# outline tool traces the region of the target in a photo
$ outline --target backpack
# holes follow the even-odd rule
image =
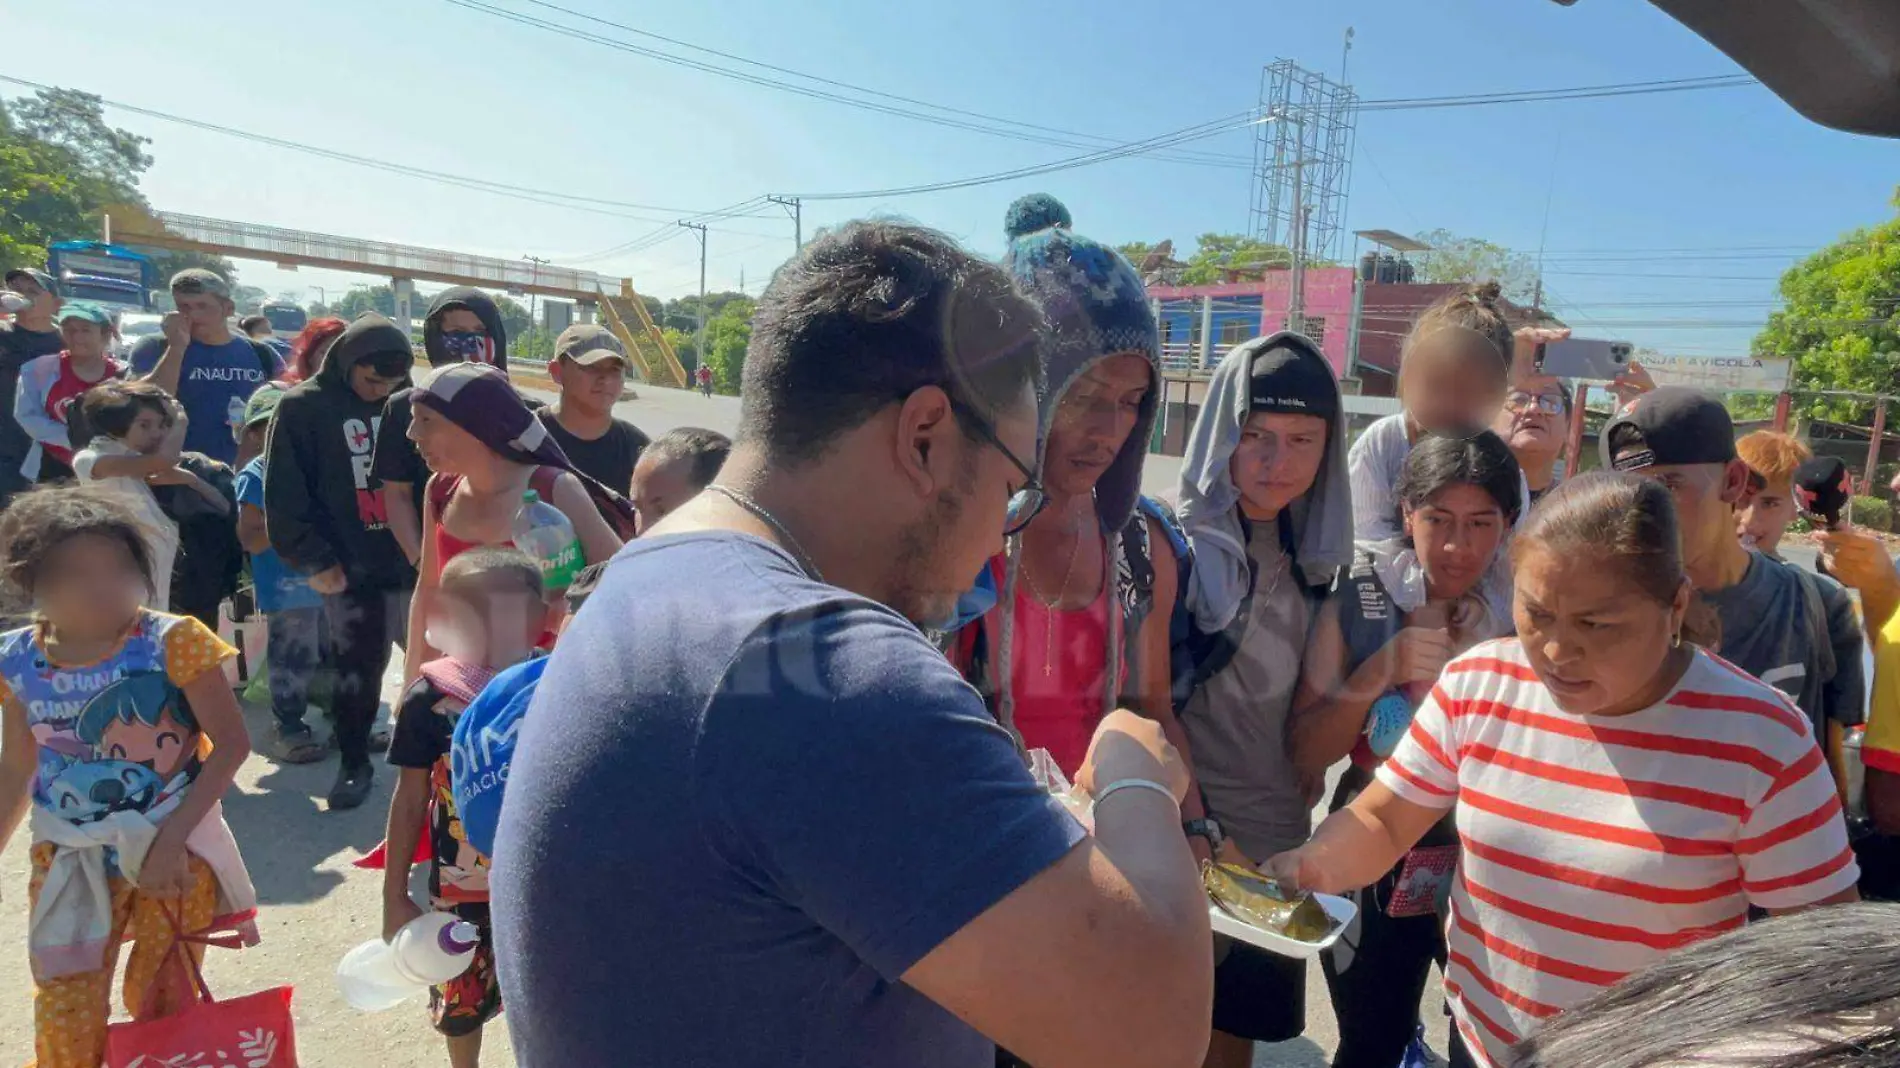
[[[259,361],[263,377],[261,381],[268,382],[277,378],[280,373],[279,366],[279,357],[276,351],[270,346],[263,342],[246,337]]]
[[[1177,575],[1177,594],[1170,616],[1171,667],[1175,680],[1176,709],[1185,697],[1179,686],[1179,662],[1172,654],[1177,630],[1190,622],[1181,609],[1181,593],[1191,573],[1192,551],[1183,529],[1167,504],[1154,498],[1138,497],[1136,510],[1120,534],[1120,558],[1116,561],[1114,599],[1120,611],[1121,656],[1126,674],[1125,693],[1141,693],[1139,645],[1142,627],[1154,610],[1155,567],[1149,520],[1160,526],[1173,551]],[[996,698],[989,681],[989,636],[980,618],[950,636],[942,645],[994,711]],[[985,575],[989,574],[990,564],[985,564]]]
[[[236,532],[237,502],[233,469],[199,453],[182,453],[178,464],[215,488],[226,503],[226,510],[220,511],[190,486],[155,486],[151,489],[163,512],[177,524],[180,550],[173,567],[171,586],[173,602],[185,605],[214,605],[236,593],[246,556]]]
[[[538,656],[498,673],[464,709],[453,725],[450,752],[451,791],[457,815],[467,841],[484,857],[492,857],[496,830],[513,753],[522,721],[549,661],[546,656]]]

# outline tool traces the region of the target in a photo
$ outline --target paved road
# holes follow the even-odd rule
[[[393,774],[379,769],[376,792],[362,809],[337,815],[323,811],[321,800],[335,774],[335,762],[283,767],[255,754],[242,770],[226,802],[227,817],[242,844],[261,898],[262,945],[242,953],[213,950],[205,970],[215,992],[232,995],[287,983],[296,986],[294,1005],[302,1063],[315,1068],[371,1064],[381,1068],[433,1068],[443,1063],[442,1047],[429,1029],[420,1000],[379,1015],[358,1013],[344,1004],[331,979],[335,962],[355,943],[379,933],[381,872],[357,871],[350,863],[380,842]],[[26,961],[26,836],[22,833],[0,857],[0,1066],[20,1063],[31,1056],[31,983]],[[679,426],[702,426],[731,433],[737,422],[737,400],[641,386],[640,399],[621,405],[620,413],[654,435]],[[1264,1050],[1257,1065],[1278,1068],[1323,1068],[1337,1039],[1320,972],[1314,967],[1309,978],[1309,1038]],[[1158,458],[1148,466],[1150,492],[1170,490],[1177,461]],[[499,1030],[491,1032],[487,1066],[510,1068],[515,1062]],[[1435,994],[1427,1015],[1439,1050],[1444,1049],[1444,1020]],[[246,710],[254,738],[268,738],[269,711]]]

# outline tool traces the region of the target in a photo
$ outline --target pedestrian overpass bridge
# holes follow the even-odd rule
[[[592,322],[596,311],[632,354],[637,370],[650,382],[686,388],[688,375],[628,279],[526,260],[512,260],[169,212],[155,214],[161,232],[145,229],[119,230],[112,239],[125,244],[201,252],[230,258],[269,261],[285,268],[314,267],[390,277],[395,299],[395,321],[407,331],[414,317],[414,284],[417,280],[479,287],[572,300],[582,322]]]

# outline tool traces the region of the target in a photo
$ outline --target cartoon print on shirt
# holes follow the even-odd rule
[[[54,813],[63,819],[76,824],[95,822],[119,811],[147,811],[159,795],[161,783],[157,775],[144,765],[118,760],[95,760],[72,765],[50,785],[49,798]]]

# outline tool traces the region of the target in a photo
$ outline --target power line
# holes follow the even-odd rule
[[[1023,141],[1073,148],[1097,148],[1102,147],[943,115],[936,115],[850,96],[735,69],[623,41],[510,10],[477,0],[444,0],[451,5],[492,16],[527,27],[721,77],[897,117]],[[1229,159],[1174,159],[1179,162],[1243,169],[1252,165],[1236,157]],[[798,72],[789,72],[801,78],[833,84],[844,84]],[[769,69],[784,70],[767,64],[755,64]],[[554,9],[577,15],[564,8]],[[578,15],[601,23],[591,16]]]
[[[686,212],[690,210],[606,199],[477,179],[366,157],[230,127],[99,97],[92,93],[101,105],[129,113],[354,165],[491,194],[568,209],[645,222],[665,221],[655,217],[610,210],[606,206],[657,211]],[[58,87],[0,74],[0,81],[42,92],[56,91]],[[750,218],[772,218],[764,214],[744,216]],[[765,237],[752,231],[730,231]]]
[[[1630,96],[1749,87],[1761,84],[1756,78],[1744,75],[1723,75],[1647,82],[1622,83],[1543,90],[1525,90],[1429,97],[1400,98],[1362,101],[1361,111],[1401,111]]]
[[[679,47],[810,81],[905,104],[927,108],[986,122],[1018,127],[1023,129],[1112,144],[1116,139],[1068,129],[1027,122],[923,100],[805,72],[699,45],[585,13],[542,0],[523,0],[533,6],[558,12],[593,23]],[[1251,166],[1250,161],[1243,157],[1217,157],[1222,165]],[[1083,145],[1068,145],[1065,147],[1088,147]]]
[[[989,174],[941,182],[903,187],[845,192],[795,194],[800,200],[847,200],[897,197],[972,187],[1036,176],[1087,166],[1140,153],[1150,147],[1162,147],[1199,139],[1242,128],[1259,122],[1254,108],[1225,117],[1199,124],[1114,148],[1101,150],[1066,159]]]

